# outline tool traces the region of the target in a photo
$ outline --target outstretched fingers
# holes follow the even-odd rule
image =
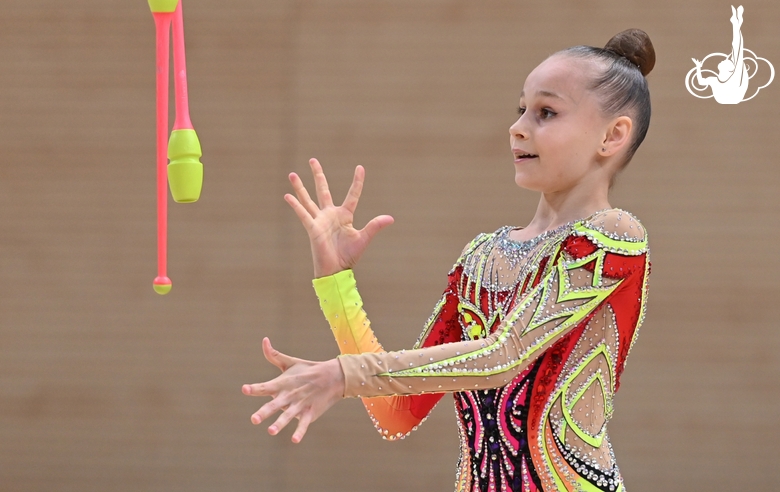
[[[363,229],[361,229],[360,233],[365,236],[366,240],[369,241],[381,230],[390,225],[394,223],[393,217],[389,215],[380,215],[369,221]]]
[[[342,206],[351,213],[354,214],[361,195],[365,179],[365,170],[362,166],[358,165],[355,170],[353,181]],[[380,215],[371,220],[360,232],[369,241],[382,229],[392,224],[394,221],[393,217],[386,215]]]
[[[316,195],[321,209],[333,205],[332,198],[324,172],[321,165],[317,159],[311,158],[309,162],[314,178]]]
[[[249,396],[274,396],[278,394],[280,389],[275,378],[274,380],[268,381],[264,383],[244,384],[242,387],[242,394]]]
[[[283,410],[281,414],[272,425],[268,427],[268,433],[273,436],[277,435],[280,432],[294,419],[298,419],[299,422],[291,439],[293,443],[299,443],[303,438],[308,429],[309,424],[312,422],[311,411],[301,411],[301,404],[284,405],[280,398],[266,404],[251,417],[251,421],[255,426],[265,421],[278,411]]]
[[[295,418],[300,418],[300,404],[293,404],[288,407],[277,419],[268,429],[269,434],[274,435],[278,434],[282,430]]]
[[[363,166],[358,165],[355,170],[352,183],[342,206],[351,213],[354,214],[362,192],[365,176],[365,171]]]
[[[296,173],[289,173],[288,178],[300,203],[311,216],[312,217],[316,217],[319,209],[316,203],[312,200],[301,179]]]
[[[295,363],[295,359],[280,352],[272,347],[269,337],[265,337],[263,340],[262,345],[263,352],[266,359],[283,372],[290,368]]]
[[[309,231],[314,224],[314,220],[311,214],[301,203],[297,198],[290,194],[285,194],[284,197],[285,200],[290,206],[298,217],[301,222],[306,230]]]
[[[259,410],[252,415],[250,419],[253,424],[257,425],[271,417],[272,415],[281,410],[289,411],[290,401],[291,398],[289,393],[284,395],[280,395],[277,397],[261,406]]]
[[[304,412],[299,418],[299,422],[297,427],[291,439],[293,443],[299,443],[303,438],[312,420],[309,412]]]

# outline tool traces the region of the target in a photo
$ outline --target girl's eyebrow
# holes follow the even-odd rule
[[[536,93],[539,96],[545,96],[563,100],[564,98],[556,93],[544,90],[541,90]],[[524,95],[524,91],[520,93],[520,97],[521,99]]]

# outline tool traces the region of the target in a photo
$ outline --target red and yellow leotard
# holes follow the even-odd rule
[[[454,393],[461,440],[461,452],[456,483],[456,491],[624,491],[623,483],[605,431],[619,379],[645,313],[649,256],[645,231],[636,217],[614,208],[566,225],[523,243],[510,239],[511,227],[478,236],[466,247],[450,272],[448,285],[413,350],[386,353],[374,336],[350,270],[315,280],[314,286],[342,354],[339,358],[346,379],[345,397],[361,397],[378,431],[387,439],[404,438],[422,422],[446,391]]]

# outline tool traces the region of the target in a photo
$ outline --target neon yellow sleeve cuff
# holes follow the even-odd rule
[[[370,323],[364,310],[362,300],[357,290],[356,283],[352,270],[345,270],[332,275],[315,279],[312,283],[319,300],[321,308],[330,326],[339,347],[341,354],[358,354],[368,352],[376,353],[384,351],[371,330]]]

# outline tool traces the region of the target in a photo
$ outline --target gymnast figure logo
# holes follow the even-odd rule
[[[760,90],[766,87],[773,81],[775,73],[773,65],[766,59],[758,56],[752,51],[744,47],[744,42],[741,30],[744,9],[742,5],[736,9],[732,6],[732,15],[730,19],[733,29],[732,50],[731,54],[715,53],[709,55],[699,62],[695,57],[693,61],[696,66],[687,73],[685,82],[687,90],[696,97],[704,99],[712,97],[720,104],[737,104],[754,98]],[[759,61],[766,63],[770,71],[769,81],[757,88],[753,94],[745,99],[750,81],[758,72]],[[702,69],[703,64],[711,57],[723,58],[718,65],[718,74],[711,70]],[[711,95],[700,95],[695,92],[706,92],[708,87],[713,91]],[[712,74],[704,78],[703,74]]]

